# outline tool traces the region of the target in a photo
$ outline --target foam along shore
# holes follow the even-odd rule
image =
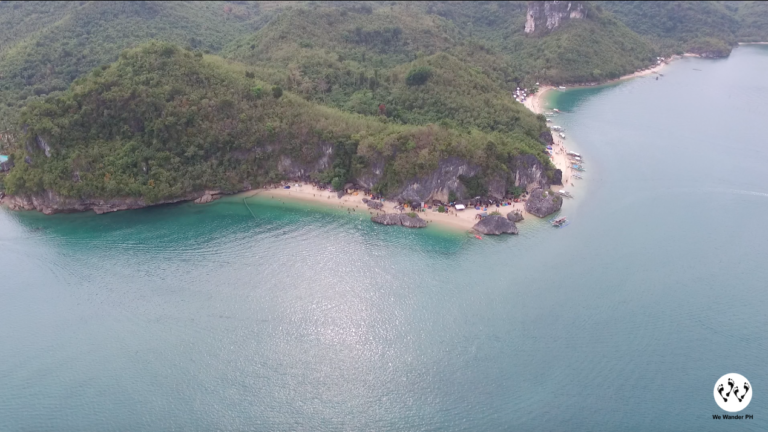
[[[309,202],[347,210],[351,212],[366,214],[370,217],[384,213],[401,213],[395,209],[397,202],[384,200],[382,210],[375,210],[368,207],[362,200],[369,197],[362,192],[347,194],[339,198],[336,192],[332,192],[325,189],[321,189],[311,184],[298,182],[290,184],[290,189],[278,188],[270,188],[258,189],[238,194],[244,198],[258,196],[269,199],[282,200],[291,200]],[[431,209],[418,213],[419,217],[431,224],[439,225],[447,228],[465,231],[472,230],[473,226],[478,222],[477,215],[485,212],[471,208],[459,211],[453,208],[446,207],[447,213],[440,213]],[[494,207],[488,207],[487,214],[497,210],[504,216],[513,211],[521,211],[526,219],[535,217],[527,213],[524,208],[525,203],[521,201],[508,206]],[[407,208],[405,212],[411,211]]]

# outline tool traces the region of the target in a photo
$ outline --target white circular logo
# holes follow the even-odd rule
[[[730,373],[721,377],[716,383],[714,389],[714,397],[719,407],[728,412],[737,412],[741,411],[747,407],[752,399],[753,391],[752,387],[748,380],[742,375],[735,373]]]

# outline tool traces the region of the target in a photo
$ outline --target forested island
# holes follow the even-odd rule
[[[15,208],[35,209],[48,213],[94,209],[103,212],[198,198],[210,189],[227,195],[283,180],[309,181],[339,190],[350,183],[385,197],[403,201],[487,196],[501,198],[560,183],[560,174],[544,150],[553,140],[543,116],[532,113],[511,97],[515,89],[611,80],[657,63],[659,57],[690,52],[709,57],[726,56],[739,41],[767,40],[768,7],[762,2],[290,2],[233,2],[0,2],[0,154],[9,156],[0,168],[0,187]]]

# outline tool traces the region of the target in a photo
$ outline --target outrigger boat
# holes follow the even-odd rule
[[[567,198],[573,198],[573,196],[568,192],[564,190],[559,190],[558,193],[560,195]]]
[[[587,171],[584,168],[579,165],[574,165],[571,167],[577,171],[582,172]]]
[[[570,223],[567,219],[567,218],[563,216],[552,220],[550,221],[553,227],[558,228],[564,227],[566,226]]]
[[[581,175],[577,174],[572,174],[573,177],[577,179],[583,179],[583,177]]]

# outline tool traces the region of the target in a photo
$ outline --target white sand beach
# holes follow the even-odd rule
[[[363,212],[373,216],[384,213],[400,213],[395,208],[397,202],[384,200],[382,210],[371,209],[363,202],[363,198],[370,198],[360,191],[352,194],[347,194],[338,199],[336,192],[320,189],[309,183],[294,182],[290,183],[291,189],[285,189],[281,187],[259,189],[242,193],[243,197],[257,196],[278,200],[296,200],[326,205],[354,212]],[[469,230],[477,223],[477,215],[485,211],[481,209],[477,210],[472,207],[462,211],[457,211],[452,208],[446,208],[447,213],[441,213],[428,209],[424,212],[419,212],[419,217],[431,223],[437,224],[454,229]],[[504,216],[515,210],[523,212],[525,218],[535,217],[524,212],[524,202],[513,203],[509,206],[492,206],[487,208],[486,212],[498,211]],[[405,209],[406,213],[412,209]]]

